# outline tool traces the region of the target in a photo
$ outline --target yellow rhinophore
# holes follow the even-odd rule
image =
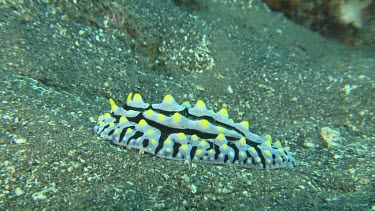
[[[112,98],[110,98],[109,101],[111,108],[112,111],[116,111],[114,110],[119,106],[117,106]]]
[[[136,93],[135,95],[134,93],[133,101],[137,101],[135,102],[139,101],[138,102],[142,101],[143,102],[142,98],[140,94]]]
[[[129,93],[128,97],[127,98],[127,102],[131,102],[132,100],[133,93]]]

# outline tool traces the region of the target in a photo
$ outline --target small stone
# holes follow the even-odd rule
[[[191,189],[191,193],[194,194],[198,193],[197,192],[197,186],[196,186],[192,184],[192,186],[191,184],[189,188]]]
[[[15,191],[15,195],[18,196],[20,196],[24,194],[25,192],[19,187],[17,187]]]
[[[326,147],[328,148],[332,146],[335,147],[340,146],[342,141],[341,133],[339,131],[332,129],[328,127],[323,127],[320,132],[322,138],[325,143]]]
[[[234,93],[233,92],[233,90],[231,86],[230,87],[229,85],[227,89],[230,94]]]
[[[43,191],[35,193],[32,195],[32,199],[35,201],[39,201],[47,199],[47,197],[44,193]]]
[[[307,148],[314,148],[317,146],[313,143],[308,141],[305,141],[303,144],[304,147]]]
[[[21,144],[26,143],[27,140],[24,138],[12,138],[13,142],[17,144]]]

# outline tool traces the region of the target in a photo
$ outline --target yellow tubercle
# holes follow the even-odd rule
[[[196,141],[194,140],[198,140],[198,136],[195,134],[194,133],[191,137],[191,140]]]
[[[226,150],[228,147],[228,145],[226,144],[224,144],[220,147],[224,150]]]
[[[266,139],[272,141],[272,136],[269,134],[268,133],[265,137]]]
[[[166,102],[170,102],[174,100],[175,99],[171,96],[173,95],[167,94],[164,98],[164,100],[162,101]]]
[[[185,151],[188,149],[188,145],[187,144],[183,144],[181,147],[182,150]]]
[[[168,137],[164,142],[165,144],[169,144],[171,141],[170,137],[169,139]]]
[[[199,100],[198,100],[196,104],[196,106],[201,107],[205,107],[206,106],[204,102],[205,101]]]
[[[209,121],[205,119],[201,120],[200,123],[201,127],[206,128],[209,126]]]
[[[123,122],[127,121],[127,118],[125,116],[121,116],[119,120],[120,120],[120,123]]]
[[[246,139],[243,137],[239,140],[241,144],[246,144]]]
[[[171,148],[166,148],[166,152],[169,153],[172,151]]]
[[[218,112],[222,115],[227,116],[228,114],[228,113],[227,109],[223,108]]]
[[[199,148],[196,152],[196,155],[199,156],[204,152],[200,149]]]
[[[276,141],[275,143],[274,141],[274,146],[279,147],[281,147],[282,146],[280,141]]]
[[[154,112],[152,109],[148,109],[145,113],[147,116],[151,116]]]
[[[157,144],[157,143],[156,139],[151,139],[151,144],[153,145]]]
[[[265,150],[265,154],[268,156],[272,156],[270,155],[272,154],[270,150]]]
[[[163,121],[165,119],[165,115],[161,114],[157,114],[159,115],[157,117],[159,121]]]
[[[218,126],[217,129],[218,133],[219,131],[220,133],[224,131],[224,128],[220,126]]]
[[[225,140],[225,135],[221,133],[217,135],[219,136],[216,137],[216,139],[220,141]]]
[[[147,125],[147,124],[146,120],[142,119],[139,121],[139,126],[143,127]]]
[[[181,120],[181,115],[178,113],[174,113],[172,117],[173,121],[177,123],[178,122]]]
[[[178,133],[178,137],[180,140],[184,140],[186,137],[187,136],[183,133]]]
[[[127,135],[128,133],[132,133],[133,131],[133,129],[132,128],[128,128],[126,131]]]
[[[248,121],[244,121],[240,123],[246,128],[249,128],[249,122]]]
[[[201,140],[200,143],[201,147],[204,147],[207,143],[205,140]]]
[[[154,131],[152,130],[148,130],[147,133],[147,135],[153,135],[154,133]]]

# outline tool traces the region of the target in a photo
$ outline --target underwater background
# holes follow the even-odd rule
[[[375,210],[375,118],[375,50],[374,43],[367,40],[360,45],[321,35],[290,20],[280,13],[273,12],[262,1],[176,1],[159,0],[105,1],[4,1],[0,2],[0,116],[0,210],[272,210]],[[259,170],[162,159],[140,151],[116,146],[94,134],[93,129],[98,116],[110,110],[108,99],[113,98],[121,106],[130,92],[141,94],[146,103],[159,103],[166,94],[171,94],[177,102],[202,100],[215,111],[225,107],[235,122],[249,120],[251,130],[261,135],[271,134],[274,139],[289,147],[296,161],[296,167],[276,170]]]

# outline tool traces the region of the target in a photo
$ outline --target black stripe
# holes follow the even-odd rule
[[[231,142],[228,142],[227,145],[232,148],[235,152],[235,155],[232,163],[233,163],[237,160],[239,160],[239,150],[235,144]]]
[[[266,161],[261,151],[262,150],[257,147],[254,147],[257,152],[257,153],[261,160],[261,164],[262,163],[264,168],[266,169]]]
[[[134,140],[138,138],[143,136],[145,134],[143,132],[137,131],[136,131],[134,135],[130,137],[129,138],[127,141],[126,145],[128,145],[130,141],[130,140],[134,139]]]
[[[108,132],[108,136],[110,136],[114,133],[115,129],[112,130]]]
[[[193,146],[190,152],[190,159],[192,160],[194,158],[196,150],[197,150],[197,146]]]
[[[220,126],[227,129],[235,131],[243,136],[245,136],[245,134],[235,127],[219,121],[214,119],[213,117],[205,115],[203,116],[198,116],[191,114],[188,112],[188,108],[185,108],[184,110],[177,112],[179,113],[187,118],[191,120],[200,120],[205,119],[209,121],[210,123],[215,125],[216,126]],[[178,111],[172,111],[172,112],[159,109],[157,109],[151,108],[156,112],[162,114],[166,116],[171,116],[175,113]],[[152,107],[151,105],[150,107]],[[148,107],[147,109],[149,109]]]
[[[227,153],[224,158],[224,163],[228,162],[226,161],[229,160],[229,157]]]
[[[219,146],[215,144],[214,146],[215,154],[214,156],[215,160],[218,160],[218,155],[219,157],[220,151]]]
[[[105,126],[104,126],[100,132],[98,130],[97,134],[100,135],[101,135],[101,134],[105,129],[109,127],[109,123]]]
[[[174,142],[173,147],[173,152],[172,156],[174,159],[177,155],[179,151],[179,149],[181,146],[181,144],[177,142]],[[163,140],[162,142],[164,142]]]
[[[120,134],[120,137],[118,142],[121,143],[124,136],[125,136],[127,128],[123,128],[123,129]]]
[[[145,148],[149,145],[149,139],[144,139],[142,144],[144,149]]]

